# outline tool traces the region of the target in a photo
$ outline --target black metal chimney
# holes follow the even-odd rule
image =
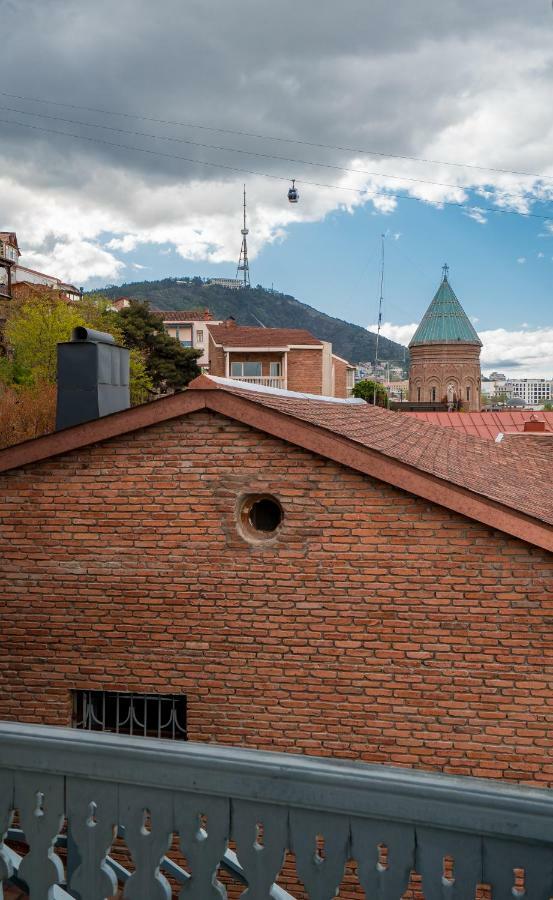
[[[112,335],[80,326],[73,330],[70,342],[60,343],[57,348],[57,401],[56,430],[79,424],[128,408],[130,404],[129,381],[129,350],[116,344]]]

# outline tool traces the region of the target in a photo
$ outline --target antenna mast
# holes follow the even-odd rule
[[[384,281],[385,248],[384,242],[385,238],[385,234],[381,234],[381,261],[380,284],[380,289],[379,306],[375,355],[375,370],[378,363],[379,344],[382,320],[383,291]]]
[[[239,279],[243,281],[243,288],[246,289],[250,287],[249,266],[247,244],[247,236],[249,232],[247,225],[246,192],[246,187],[244,183],[243,200],[243,227],[241,231],[242,237],[242,241],[236,276]]]

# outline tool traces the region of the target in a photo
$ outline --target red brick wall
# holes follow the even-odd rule
[[[220,377],[225,377],[225,354],[222,347],[216,345],[208,329],[209,339],[208,337],[209,359],[209,374]]]
[[[422,500],[214,414],[202,412],[0,476],[0,543],[3,652],[0,656],[0,717],[68,725],[71,687],[188,694],[190,739],[344,757],[552,785],[552,556]],[[253,547],[238,535],[234,518],[239,496],[246,491],[273,491],[280,499],[286,516],[276,542]]]
[[[334,396],[338,398],[345,398],[348,396],[347,383],[347,366],[345,362],[335,357],[332,358],[332,363],[334,370]]]
[[[289,390],[317,394],[322,394],[322,348],[310,350],[289,350],[287,368]]]

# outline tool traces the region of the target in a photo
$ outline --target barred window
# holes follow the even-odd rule
[[[76,690],[72,692],[73,706],[72,726],[77,729],[182,740],[187,740],[187,717],[186,696],[180,695],[137,694],[132,693],[90,690]]]

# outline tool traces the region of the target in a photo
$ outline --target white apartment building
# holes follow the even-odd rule
[[[498,382],[499,390],[504,391],[509,398],[517,398],[521,399],[528,405],[540,405],[547,402],[551,402],[553,398],[553,379],[538,378],[534,379],[506,379],[502,387]]]
[[[168,334],[178,340],[183,347],[201,350],[202,354],[198,361],[198,365],[202,368],[207,368],[209,364],[209,337],[206,324],[215,325],[221,324],[221,320],[213,320],[208,310],[184,310],[178,311],[152,310],[162,315],[164,327]]]

